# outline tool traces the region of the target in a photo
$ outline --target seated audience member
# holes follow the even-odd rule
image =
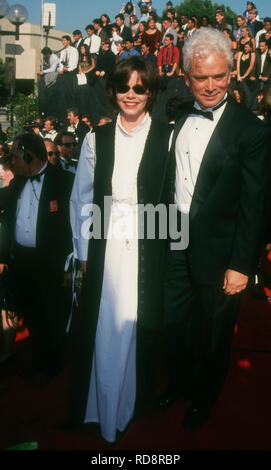
[[[112,25],[109,16],[105,13],[103,14],[102,14],[100,18],[102,22],[102,27],[104,31],[105,31],[108,38],[111,38],[112,34]]]
[[[44,138],[44,143],[46,148],[47,156],[48,161],[53,165],[57,165],[57,164],[59,161],[59,153],[57,149],[57,147],[53,141],[47,138]]]
[[[193,33],[194,35],[194,31],[195,33],[197,29],[196,27],[196,23],[195,19],[191,17],[191,18],[188,19],[187,27],[186,32],[186,37],[189,38]]]
[[[157,66],[157,58],[154,54],[150,52],[150,47],[149,43],[145,42],[143,42],[141,47],[141,51],[142,57],[143,59],[148,61],[152,63],[153,65]]]
[[[244,50],[245,45],[248,43],[251,47],[254,52],[255,50],[255,40],[252,35],[250,30],[247,26],[243,26],[241,29],[242,36],[241,37],[237,42],[237,47],[238,51],[243,52]]]
[[[116,22],[120,29],[120,35],[122,38],[124,42],[128,39],[131,39],[132,33],[130,27],[125,26],[124,23],[124,16],[123,14],[119,14],[115,16],[115,18]]]
[[[118,51],[116,55],[116,63],[118,63],[120,61],[125,50],[125,43],[122,41],[117,41],[116,44],[117,51]]]
[[[230,44],[230,46],[233,52],[237,50],[237,43],[235,38],[231,30],[227,29],[225,29],[224,28],[223,33],[228,39]]]
[[[228,29],[232,30],[232,28],[230,24],[229,25],[225,16],[225,12],[223,9],[219,8],[217,8],[216,11],[216,26],[215,26],[219,31],[223,31],[224,29]]]
[[[239,53],[237,60],[237,82],[241,83],[241,85],[245,93],[246,97],[246,104],[248,108],[252,110],[255,105],[255,84],[250,79],[251,75],[252,75],[255,63],[255,52],[251,48],[250,44],[246,43],[244,47],[244,52]]]
[[[146,31],[147,27],[147,22],[141,21],[139,24],[138,30],[134,38],[134,45],[136,50],[140,53],[141,51],[141,46],[143,39],[143,37]]]
[[[242,15],[238,15],[236,19],[236,23],[238,28],[236,30],[235,29],[233,34],[236,39],[236,40],[241,39],[242,35],[242,33],[241,28],[248,25],[247,24],[245,17]]]
[[[243,89],[240,85],[236,85],[235,87],[229,90],[229,94],[234,98],[237,103],[245,105],[246,97]]]
[[[53,141],[54,141],[55,137],[56,139],[57,133],[56,129],[57,121],[55,117],[47,117],[44,122],[43,133],[43,138],[49,139]]]
[[[154,54],[158,54],[162,37],[161,33],[157,28],[154,19],[149,19],[148,24],[148,26],[146,30],[142,35],[142,40],[141,47],[143,42],[149,44],[150,53]]]
[[[118,52],[117,45],[116,43],[120,41],[121,42],[122,42],[122,38],[120,35],[120,29],[116,23],[114,23],[110,26],[112,26],[112,37],[110,38],[111,44],[111,49],[114,54],[117,55]]]
[[[259,45],[259,50],[256,51],[256,56],[254,69],[250,78],[252,80],[257,80],[259,84],[258,90],[265,88],[271,88],[271,58],[268,52],[268,45],[266,39],[261,39]]]
[[[130,20],[130,26],[132,34],[133,39],[134,38],[138,30],[139,24],[139,23],[138,19],[136,15],[131,15]]]
[[[131,56],[140,56],[140,54],[134,47],[134,42],[132,38],[131,38],[125,41],[125,49],[122,55],[121,56],[120,60],[123,60]]]
[[[69,219],[69,200],[72,187],[73,178],[48,163],[45,145],[42,138],[34,134],[25,134],[14,139],[11,152],[11,160],[14,167],[15,178],[10,191],[10,198],[3,217],[0,229],[0,273],[7,267],[11,283],[16,289],[16,309],[23,317],[23,321],[30,334],[32,349],[32,361],[30,367],[24,371],[24,376],[34,375],[42,372],[48,382],[62,369],[64,362],[64,346],[68,312],[63,307],[62,287],[64,276],[64,267],[66,258],[71,250],[71,233]]]
[[[71,45],[77,49],[79,53],[80,50],[80,46],[84,43],[84,37],[83,39],[81,31],[77,29],[78,30],[74,30],[72,34],[73,34],[73,37],[74,41]]]
[[[66,131],[61,131],[57,136],[55,140],[55,144],[57,147],[59,154],[59,162],[62,168],[66,171],[70,172],[74,174],[76,173],[77,162],[76,158],[77,154],[76,149],[77,144],[73,133]]]
[[[46,74],[50,72],[58,72],[60,67],[60,61],[57,55],[53,53],[51,49],[48,47],[44,47],[41,52],[43,54],[44,58],[43,69],[40,73],[40,75]]]
[[[86,44],[82,44],[80,48],[79,57],[79,65],[78,70],[79,68],[79,74],[85,74],[86,76],[88,86],[89,85],[91,85],[93,81],[93,72],[95,68],[95,61]]]
[[[102,43],[107,37],[106,31],[102,28],[102,23],[101,19],[97,18],[93,20],[93,26],[95,31],[95,35],[99,37],[100,37]]]
[[[101,51],[98,57],[97,64],[95,72],[96,76],[101,78],[106,77],[109,72],[111,71],[115,64],[115,55],[110,49],[110,39],[102,40]]]
[[[88,24],[85,29],[88,37],[84,40],[84,44],[86,44],[89,48],[90,53],[94,59],[96,64],[98,54],[99,54],[100,49],[101,45],[101,39],[100,37],[95,35],[94,32],[94,27],[92,24]]]
[[[163,25],[164,33],[162,40],[163,47],[165,44],[165,39],[167,34],[172,34],[173,36],[173,45],[176,46],[177,44],[177,34],[176,30],[172,27],[172,22],[169,18],[165,18],[163,21]]]
[[[174,76],[175,71],[176,72],[179,62],[179,51],[178,47],[173,45],[173,39],[174,41],[173,35],[169,33],[166,36],[164,42],[165,46],[161,47],[159,54],[157,58],[157,63],[159,70],[159,74],[161,78],[161,89],[164,90],[167,88],[169,79]]]
[[[264,31],[259,37],[259,41],[263,40],[264,38],[267,42],[268,47],[270,50],[271,46],[271,18],[268,17],[264,19]]]
[[[131,17],[136,15],[136,8],[134,4],[131,3],[133,2],[127,2],[126,5],[123,5],[120,11],[121,15],[122,13],[124,17],[124,24],[126,27],[130,27],[130,21]]]
[[[258,12],[256,8],[249,10],[248,16],[249,18],[247,23],[253,37],[255,38],[256,34],[263,28],[263,24],[262,22],[257,20]]]

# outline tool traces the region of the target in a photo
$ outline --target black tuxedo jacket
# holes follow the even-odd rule
[[[66,257],[72,250],[72,238],[69,219],[69,200],[73,182],[73,175],[67,172],[61,171],[53,166],[48,161],[39,202],[36,237],[36,253],[38,258],[42,264],[44,271],[53,273],[52,275],[63,272]],[[25,185],[27,179],[22,177],[15,177],[14,181],[10,189],[9,198],[9,202],[5,207],[0,230],[0,263],[4,263],[9,264],[13,250],[16,218],[16,212],[18,199]]]
[[[126,40],[128,40],[132,38],[132,32],[130,28],[126,26],[125,25],[121,33],[120,34],[120,35],[125,43]]]
[[[191,276],[195,283],[202,285],[222,283],[226,269],[231,269],[249,275],[255,271],[259,258],[262,245],[266,197],[268,177],[270,173],[270,129],[245,108],[234,101],[230,98],[204,153],[196,182],[189,215],[189,245],[187,249],[187,257]],[[176,139],[188,115],[188,106],[184,105],[182,109],[182,115],[176,124],[170,153],[175,154]],[[173,201],[175,188],[176,159],[172,158],[173,169],[171,183],[171,197]]]
[[[271,59],[268,53],[268,51],[264,62],[262,76],[266,77],[271,78]],[[253,74],[258,79],[261,72],[261,55],[257,50],[256,52],[256,58],[254,67]]]
[[[82,37],[79,41],[78,45],[76,47],[76,43],[75,41],[70,45],[74,47],[78,50],[79,55],[80,53],[80,49],[81,45],[85,44],[84,43],[84,39]]]

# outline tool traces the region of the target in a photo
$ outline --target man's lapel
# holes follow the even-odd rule
[[[190,211],[190,219],[193,219],[196,215],[201,206],[206,200],[213,188],[224,164],[230,157],[229,152],[227,149],[227,141],[231,135],[234,128],[234,114],[232,108],[231,100],[230,99],[213,133],[203,156],[194,190]]]

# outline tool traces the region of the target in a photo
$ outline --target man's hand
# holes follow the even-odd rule
[[[268,80],[268,77],[266,77],[262,76],[261,79],[264,83],[265,82]]]
[[[5,269],[8,269],[8,265],[4,264],[0,264],[0,275],[2,275]]]
[[[248,280],[248,276],[245,275],[239,272],[229,269],[228,269],[225,274],[223,287],[225,294],[229,295],[233,295],[242,291],[247,287]]]
[[[80,260],[80,264],[84,274],[85,272],[86,274],[87,265],[87,261]]]

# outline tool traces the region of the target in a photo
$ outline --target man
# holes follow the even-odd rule
[[[193,18],[189,18],[187,25],[187,30],[186,35],[188,39],[196,30],[196,23],[194,19]]]
[[[105,30],[102,27],[102,21],[99,19],[97,18],[93,20],[93,25],[95,33],[98,37],[100,37],[102,43],[106,38],[107,40],[107,35]]]
[[[115,19],[117,24],[120,29],[120,35],[122,38],[124,42],[132,38],[132,33],[130,28],[124,25],[124,16],[123,14],[119,14],[115,16]]]
[[[102,41],[101,52],[98,57],[97,64],[95,71],[96,76],[101,77],[106,77],[109,72],[111,71],[115,64],[115,54],[110,50],[110,46],[111,44],[110,39],[106,39]]]
[[[69,173],[75,174],[77,165],[76,156],[77,155],[76,150],[77,145],[73,133],[66,131],[61,131],[58,135],[55,141],[55,146],[56,144],[59,154],[59,163],[64,171],[71,172]]]
[[[91,115],[87,114],[83,115],[82,114],[82,118],[81,121],[85,123],[89,128],[91,130],[92,130],[93,124],[93,119]]]
[[[97,57],[99,53],[101,45],[101,39],[100,37],[95,35],[94,32],[94,26],[92,25],[87,25],[85,29],[88,36],[89,37],[85,39],[84,44],[86,44],[89,48],[90,52],[93,57],[95,61],[95,64],[97,61]]]
[[[72,46],[75,47],[80,53],[80,48],[83,43],[84,43],[84,39],[83,39],[81,31],[77,29],[78,30],[74,30],[72,34],[73,34],[74,43],[73,41]]]
[[[159,54],[157,58],[157,63],[159,70],[159,74],[161,78],[161,89],[164,90],[167,88],[169,79],[173,77],[177,68],[179,64],[180,55],[179,50],[177,46],[173,46],[173,34],[168,33],[165,38],[164,42],[165,46],[160,48]]]
[[[43,69],[40,73],[40,75],[49,74],[47,73],[54,72],[58,72],[60,67],[60,61],[57,55],[51,52],[53,51],[48,47],[44,47],[41,52],[43,54],[44,58],[44,62]]]
[[[263,24],[262,22],[257,20],[258,12],[256,9],[256,8],[252,9],[251,9],[248,14],[249,19],[248,22],[248,26],[250,30],[253,37],[255,37],[259,31],[263,28]]]
[[[54,117],[47,117],[44,122],[43,133],[43,137],[50,140],[54,141],[57,135],[57,132],[55,128],[57,123],[56,118]]]
[[[72,107],[68,109],[67,110],[67,119],[69,123],[66,130],[74,134],[75,140],[78,145],[78,155],[79,155],[82,143],[86,134],[88,131],[88,127],[81,121],[80,116],[81,118],[79,109],[75,108],[76,107]]]
[[[59,161],[59,153],[56,146],[53,141],[47,138],[44,138],[43,140],[46,148],[47,156],[48,161],[53,165],[57,165]]]
[[[268,17],[264,19],[264,29],[260,31],[256,34],[259,35],[259,41],[264,39],[265,41],[266,39],[269,50],[271,47],[271,18]],[[257,44],[256,42],[256,46],[257,48]],[[262,31],[262,33],[260,32]]]
[[[14,139],[11,152],[15,176],[14,182],[10,190],[9,203],[1,222],[0,263],[0,274],[6,269],[14,289],[17,311],[23,316],[23,320],[29,331],[32,342],[32,366],[24,372],[28,375],[33,375],[41,371],[48,382],[60,371],[63,365],[65,331],[68,312],[63,308],[62,287],[64,276],[64,268],[66,257],[70,252],[71,235],[69,220],[69,199],[73,179],[48,163],[46,151],[43,141],[39,136],[32,134],[25,134]]]
[[[271,58],[268,52],[268,45],[266,39],[261,39],[259,43],[259,51],[256,51],[256,57],[254,69],[252,74],[249,80],[258,80],[259,84],[258,93],[261,89],[270,88],[271,84]]]
[[[245,11],[243,12],[243,16],[244,16],[247,22],[248,22],[249,18],[249,13],[251,10],[256,8],[255,4],[253,2],[249,1],[247,3],[247,7]],[[256,19],[259,20],[259,16],[258,15]]]
[[[187,30],[188,18],[186,15],[181,14],[180,19],[181,20],[182,28],[185,33],[185,35],[187,34]]]
[[[160,406],[168,405],[179,395],[189,396],[192,401],[183,421],[183,427],[190,429],[202,426],[209,418],[212,407],[219,395],[228,371],[231,340],[243,292],[247,285],[248,277],[256,269],[262,246],[265,196],[269,167],[269,144],[270,132],[266,125],[243,107],[226,96],[230,81],[232,62],[232,55],[227,38],[219,31],[209,28],[203,28],[186,41],[183,51],[185,79],[187,85],[193,92],[195,103],[189,103],[180,108],[181,116],[176,124],[171,148],[176,161],[172,174],[172,197],[175,201],[182,230],[188,230],[189,238],[186,249],[181,250],[179,246],[172,246],[168,253],[168,263],[165,287],[165,341],[170,380],[168,392],[160,401]]]
[[[125,50],[122,55],[121,54],[120,60],[123,60],[131,56],[140,56],[140,54],[134,47],[134,42],[132,38],[125,40]]]
[[[162,41],[162,45],[165,46],[165,41],[166,35],[171,34],[173,35],[173,45],[176,46],[177,44],[177,34],[176,30],[172,27],[172,22],[169,18],[165,18],[163,21],[164,36],[163,35]]]
[[[76,77],[76,73],[78,65],[79,56],[78,52],[76,48],[71,46],[71,40],[70,36],[66,35],[62,37],[62,41],[64,48],[60,53],[60,68],[59,73],[60,75],[59,80],[60,108],[62,113],[67,107],[72,106],[74,99],[74,89]],[[64,118],[63,114],[61,114],[61,118]]]
[[[157,60],[156,56],[152,53],[150,53],[150,46],[148,42],[143,42],[141,46],[141,51],[142,57],[143,59],[148,61],[154,65],[155,67],[157,64]]]

